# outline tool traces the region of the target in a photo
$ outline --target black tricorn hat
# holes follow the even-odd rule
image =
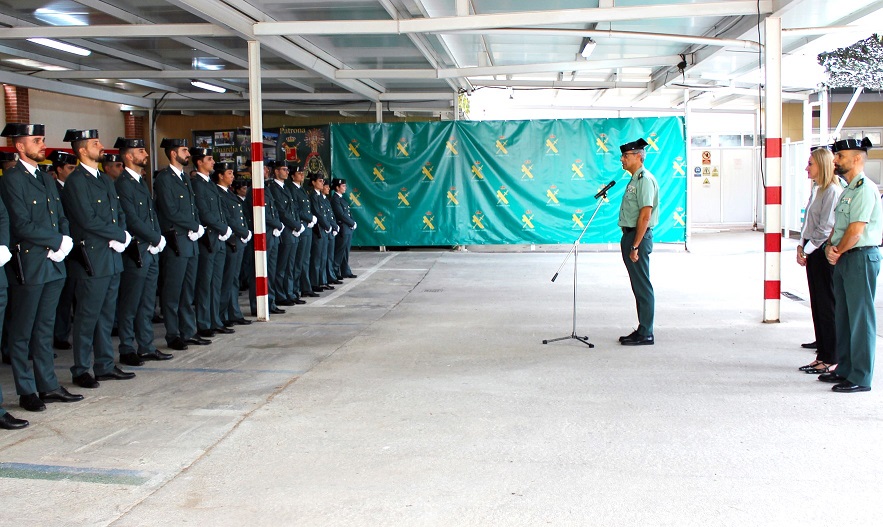
[[[193,158],[200,158],[207,157],[212,155],[212,151],[210,148],[196,147],[190,147],[189,150],[190,153]]]
[[[235,163],[230,161],[225,161],[223,162],[219,162],[215,163],[214,167],[214,171],[219,174],[224,172],[228,170],[235,170]]]
[[[620,146],[621,153],[631,152],[629,151],[643,150],[648,144],[642,137],[637,140],[632,142],[626,143]]]
[[[118,154],[105,153],[103,157],[103,162],[106,163],[113,163],[122,162],[122,157]]]
[[[247,179],[239,178],[235,178],[231,185],[234,191],[242,188],[245,187],[249,187],[249,182]]]
[[[274,170],[277,165],[277,161],[272,159],[268,159],[264,161],[264,166],[265,166],[272,170],[273,168]]]
[[[308,175],[309,181],[314,182],[320,180],[324,180],[324,176],[322,173],[318,172],[310,172]]]
[[[98,139],[99,135],[98,130],[92,129],[88,130],[84,130],[68,129],[65,134],[63,140],[65,142],[74,142],[86,140],[91,139]]]
[[[45,136],[45,126],[42,124],[8,123],[4,128],[0,134],[3,137],[17,137],[40,136]]]
[[[0,151],[0,162],[4,162],[15,161],[16,159],[16,154],[13,152],[6,152]]]
[[[337,188],[342,184],[346,184],[346,180],[345,179],[337,178],[333,178],[331,182],[331,187],[336,189]]]
[[[128,138],[118,137],[114,144],[113,148],[120,149],[130,149],[145,148],[145,144],[143,139],[137,138]]]
[[[286,162],[285,164],[288,168],[290,172],[292,174],[299,171],[304,171],[305,169],[304,168],[299,166],[296,162]]]
[[[182,147],[187,147],[188,143],[187,139],[177,138],[163,138],[160,144],[160,148],[165,149],[172,149]]]
[[[57,166],[72,165],[76,165],[78,161],[77,157],[72,154],[65,152],[61,150],[55,150],[46,157]]]
[[[834,142],[831,146],[831,149],[833,153],[846,150],[859,150],[867,152],[867,150],[873,146],[870,140],[866,137],[860,140],[856,139],[847,139]]]

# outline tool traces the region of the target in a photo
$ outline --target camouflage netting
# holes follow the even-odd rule
[[[868,90],[883,90],[883,45],[877,34],[873,35],[852,45],[832,51],[819,54],[818,61],[825,69],[829,79],[822,84],[829,88],[855,88],[862,87]]]

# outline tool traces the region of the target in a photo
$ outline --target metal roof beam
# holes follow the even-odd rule
[[[225,37],[235,35],[231,30],[208,23],[198,23],[194,24],[126,24],[75,26],[21,26],[5,28],[0,33],[0,39],[7,40],[16,40],[32,38],[50,38],[59,39],[82,38],[118,38],[122,36],[126,38],[155,38],[188,37],[200,36],[205,37]]]
[[[50,80],[0,70],[0,83],[4,83],[44,91],[128,105],[143,108],[153,107],[153,101],[144,98],[121,94],[106,90]]]
[[[197,78],[202,79],[247,78],[248,70],[235,70],[100,70],[100,78],[116,79],[131,78],[135,77],[145,79],[186,79]],[[87,71],[43,71],[33,74],[38,77],[60,79],[91,79],[95,77],[95,70]],[[315,74],[302,70],[261,70],[262,77],[276,79],[304,79],[315,78]]]

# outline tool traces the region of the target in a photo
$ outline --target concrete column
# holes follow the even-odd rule
[[[250,124],[251,130],[253,221],[254,227],[255,275],[257,315],[259,321],[269,321],[268,287],[266,243],[265,206],[263,170],[263,135],[261,89],[260,41],[248,41],[248,47]]]
[[[765,46],[764,50],[766,77],[764,100],[766,137],[765,142],[765,253],[763,321],[767,323],[780,322],[782,223],[781,213],[782,205],[782,133],[781,59],[782,55],[781,22],[780,17],[768,17],[765,21]]]

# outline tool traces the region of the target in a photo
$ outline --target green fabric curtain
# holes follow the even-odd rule
[[[684,120],[679,117],[477,122],[470,121],[418,123],[331,125],[333,175],[347,180],[351,209],[359,225],[354,235],[354,245],[416,246],[421,245],[555,243],[572,243],[597,207],[593,195],[611,180],[617,181],[583,239],[585,243],[617,242],[622,234],[617,225],[619,205],[630,175],[621,168],[619,145],[643,137],[649,142],[645,167],[656,176],[660,186],[660,223],[654,230],[655,242],[680,242],[685,240],[686,174],[686,150]]]

